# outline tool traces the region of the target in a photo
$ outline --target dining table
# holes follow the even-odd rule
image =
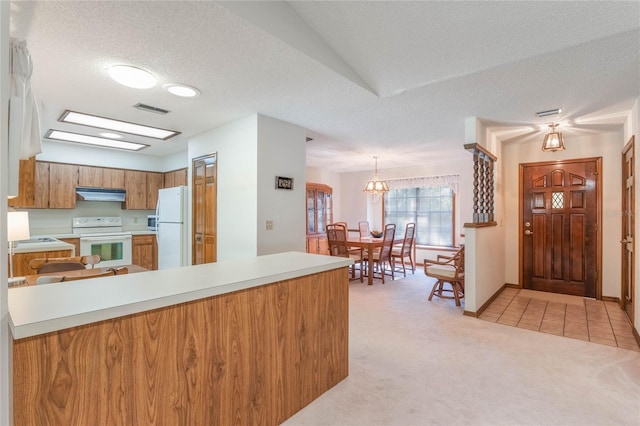
[[[357,238],[349,238],[347,241],[347,246],[354,248],[361,248],[366,251],[367,259],[372,259],[375,248],[381,248],[384,241],[382,237],[378,238],[370,237],[359,237]],[[368,260],[367,265],[367,284],[372,286],[373,282],[373,270],[374,262]],[[394,239],[394,245],[398,244],[402,244],[403,238]]]
[[[44,276],[54,276],[77,277],[91,278],[91,277],[102,274],[114,268],[104,267],[95,267],[95,268],[75,270],[54,272],[49,273],[28,275],[25,278],[24,285],[36,285],[38,278]],[[123,265],[128,268],[128,273],[136,273],[148,271],[146,268],[136,265]]]

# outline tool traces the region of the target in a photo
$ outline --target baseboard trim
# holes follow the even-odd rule
[[[631,324],[632,331],[636,341],[639,346],[640,346],[640,335],[633,324]]]
[[[463,313],[464,316],[468,316],[478,318],[488,307],[499,295],[506,287],[516,286],[514,287],[519,288],[517,285],[505,283],[476,311],[469,311],[465,310]]]
[[[620,298],[611,296],[602,296],[602,301],[606,301],[611,302],[620,303]]]
[[[518,284],[506,283],[505,286],[507,288],[512,288],[521,289],[522,287]]]

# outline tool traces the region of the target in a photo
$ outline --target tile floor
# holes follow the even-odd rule
[[[625,315],[616,302],[606,302],[574,296],[556,294],[522,289],[505,288],[501,293],[481,315],[480,319],[511,326],[613,346],[640,352],[640,348],[634,337],[631,325]]]

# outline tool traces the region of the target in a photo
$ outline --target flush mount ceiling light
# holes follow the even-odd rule
[[[167,84],[162,87],[169,92],[177,96],[184,97],[195,97],[199,95],[200,91],[196,88],[192,86],[181,84]]]
[[[113,119],[106,118],[88,114],[66,110],[58,120],[62,122],[82,125],[131,134],[153,138],[157,139],[166,140],[179,134],[181,132],[136,124]]]
[[[116,65],[107,69],[108,74],[112,79],[121,84],[128,87],[140,89],[146,89],[154,87],[157,82],[157,78],[147,71],[136,67],[124,65]]]
[[[552,152],[565,150],[565,148],[562,133],[554,131],[556,126],[557,128],[557,124],[552,123],[548,126],[552,129],[550,133],[546,134],[542,146],[542,151],[547,152]]]
[[[102,137],[112,139],[122,139],[123,137],[124,136],[115,133],[105,132],[99,132],[101,133],[97,133]]]
[[[389,190],[388,186],[385,181],[379,180],[377,170],[377,161],[378,157],[374,156],[375,162],[375,172],[373,178],[366,185],[362,191],[372,194],[378,194],[390,191]]]
[[[149,146],[143,144],[117,140],[97,137],[55,130],[49,130],[45,135],[46,140],[47,139],[64,142],[70,142],[110,148],[122,149],[132,151],[138,151]]]

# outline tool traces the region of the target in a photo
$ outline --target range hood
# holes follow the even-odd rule
[[[124,202],[125,200],[126,193],[125,189],[97,188],[92,187],[76,187],[77,200],[92,201],[107,201]]]

